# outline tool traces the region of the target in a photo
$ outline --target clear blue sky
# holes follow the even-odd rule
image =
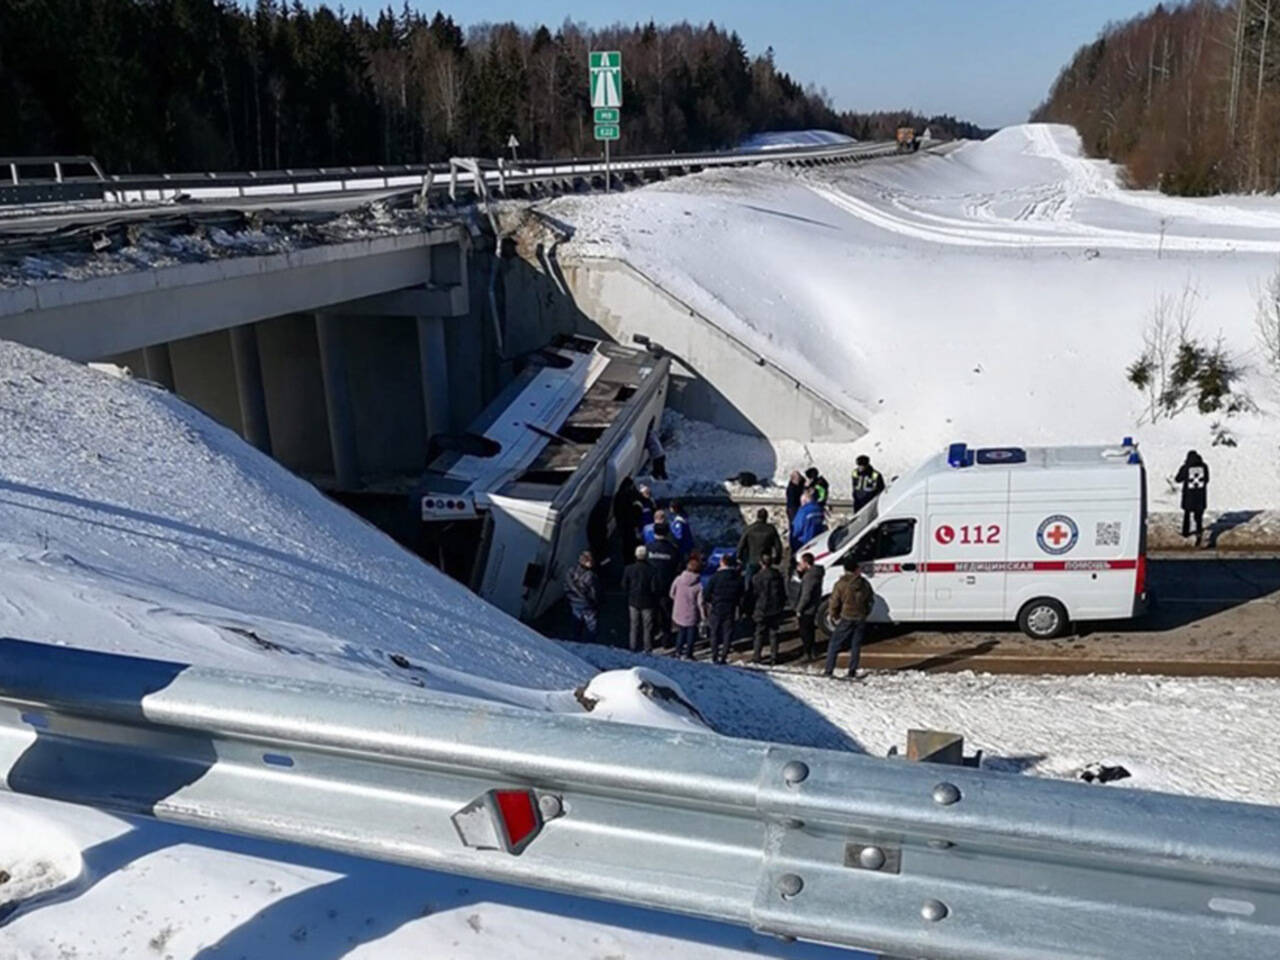
[[[729,0],[468,0],[428,3],[410,0],[410,6],[432,12],[439,7],[465,26],[484,21],[560,24],[567,18],[593,26],[640,21],[713,20],[740,33],[752,55],[772,45],[779,66],[801,82],[825,87],[839,109],[914,108],[928,114],[947,112],[991,127],[1021,121],[1045,95],[1054,77],[1077,47],[1094,39],[1108,21],[1126,19],[1155,5],[1156,0],[842,0],[792,0],[746,3]],[[387,6],[387,0],[346,0],[346,8],[374,12]],[[398,11],[404,0],[390,0]]]

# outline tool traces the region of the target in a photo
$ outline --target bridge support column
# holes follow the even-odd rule
[[[360,482],[358,453],[345,354],[342,342],[340,318],[332,314],[316,313],[315,320],[334,471],[338,486],[346,491],[357,488]]]
[[[255,324],[244,324],[229,329],[233,362],[243,435],[248,442],[266,454],[271,455],[271,443],[265,393]]]
[[[452,417],[449,392],[447,349],[444,328],[444,318],[438,316],[420,317],[417,321],[419,356],[423,398],[425,407],[425,422],[428,442],[432,437],[451,431]]]
[[[147,379],[162,386],[171,392],[175,391],[175,384],[169,348],[167,342],[143,347],[145,374]]]

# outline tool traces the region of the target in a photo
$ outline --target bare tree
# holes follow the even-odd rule
[[[1280,393],[1280,265],[1258,293],[1255,320],[1258,344],[1261,352],[1261,359],[1276,391]]]

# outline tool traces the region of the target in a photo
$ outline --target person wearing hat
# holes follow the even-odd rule
[[[869,456],[864,454],[856,457],[856,468],[852,475],[852,496],[855,513],[859,512],[885,489],[885,482],[881,473],[872,466]]]
[[[833,676],[837,655],[847,645],[850,649],[848,676],[851,680],[858,675],[861,648],[865,635],[866,621],[872,610],[874,595],[870,585],[861,574],[859,562],[850,555],[843,558],[842,565],[846,572],[836,583],[829,601],[829,618],[834,627],[827,652],[825,675],[829,677]]]
[[[599,579],[594,569],[594,557],[589,549],[580,554],[578,562],[565,577],[564,590],[575,624],[573,640],[578,641],[595,642],[598,634],[599,594]]]
[[[808,490],[812,493],[814,501],[825,508],[828,504],[830,484],[816,467],[809,467],[805,473]]]

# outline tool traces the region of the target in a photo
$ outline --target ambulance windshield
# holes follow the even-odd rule
[[[843,525],[837,527],[830,533],[827,545],[827,551],[833,554],[856,537],[874,521],[878,514],[879,496],[868,504]]]

